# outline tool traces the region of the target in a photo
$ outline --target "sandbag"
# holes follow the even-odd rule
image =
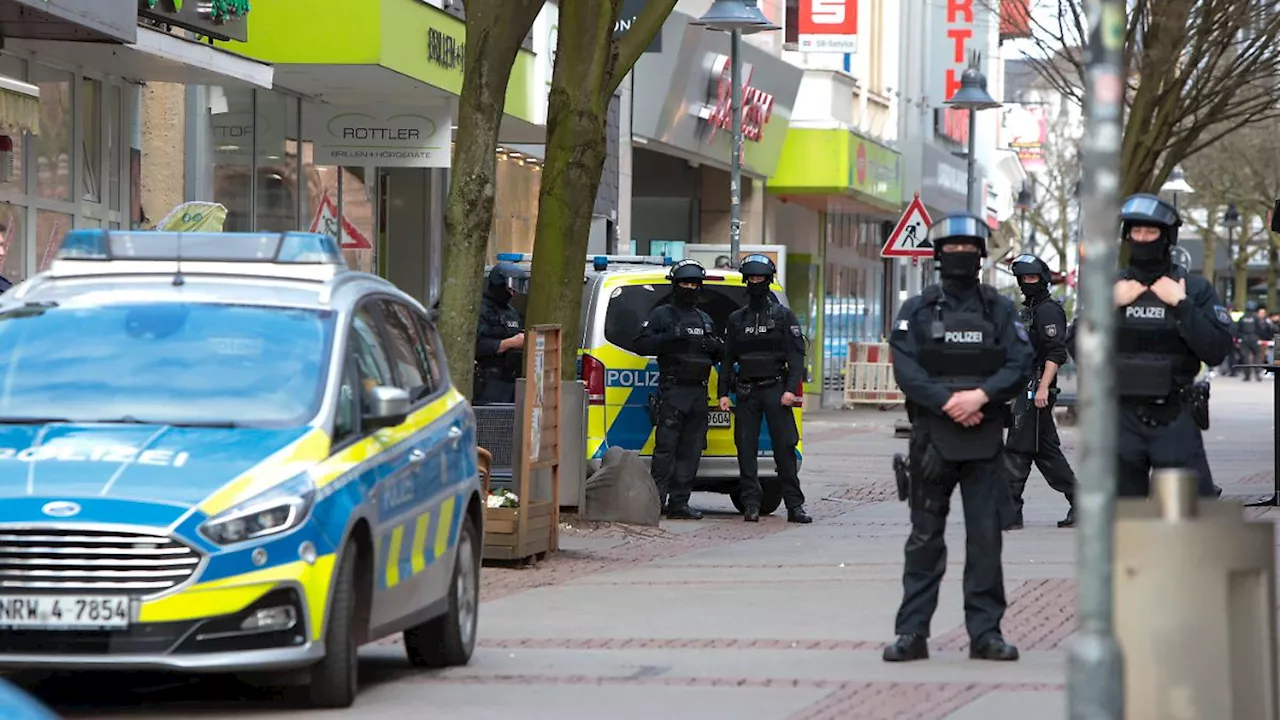
[[[659,525],[661,510],[657,488],[651,477],[649,470],[636,452],[615,447],[607,450],[603,456],[601,468],[587,480],[583,518],[589,521],[622,523],[655,527]]]

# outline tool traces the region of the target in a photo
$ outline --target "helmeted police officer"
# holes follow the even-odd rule
[[[1017,660],[1018,650],[1003,640],[1000,625],[1006,606],[1001,559],[1002,508],[1008,508],[1008,483],[999,465],[1004,437],[1004,405],[1025,387],[1032,366],[1033,350],[1013,303],[977,278],[991,233],[983,219],[964,212],[939,219],[928,231],[942,282],[904,302],[889,338],[895,378],[906,398],[912,425],[909,459],[911,532],[905,546],[904,597],[896,618],[897,640],[884,649],[883,660],[893,662],[927,659],[930,629],[946,564],[945,525],[954,488],[960,486],[966,530],[964,603],[971,659]]]
[[[702,519],[702,513],[688,505],[706,437],[708,418],[708,382],[711,369],[721,358],[724,344],[716,335],[712,319],[696,306],[706,274],[703,266],[695,260],[682,260],[673,267],[668,276],[672,286],[670,302],[655,305],[634,344],[643,355],[656,355],[659,368],[659,391],[651,400],[651,413],[655,426],[655,443],[651,466],[651,472],[667,517],[675,519]]]
[[[1070,506],[1066,516],[1057,527],[1074,526],[1074,498],[1075,476],[1062,450],[1053,415],[1053,409],[1057,396],[1057,371],[1069,359],[1065,342],[1067,321],[1064,309],[1050,294],[1051,270],[1043,260],[1033,255],[1023,254],[1014,258],[1010,266],[1024,296],[1020,319],[1028,330],[1035,353],[1032,376],[1025,391],[1013,403],[1014,424],[1009,433],[1004,458],[1008,472],[1015,513],[1005,529],[1021,529],[1023,525],[1023,495],[1033,462],[1053,489],[1063,494]]]
[[[770,286],[776,271],[773,261],[765,255],[754,254],[743,258],[739,268],[747,288],[748,304],[730,314],[727,322],[724,364],[719,379],[719,403],[722,410],[730,410],[730,392],[736,392],[734,435],[740,470],[739,490],[745,522],[759,522],[762,489],[758,475],[759,437],[762,421],[766,421],[789,523],[811,523],[812,519],[804,509],[805,499],[798,480],[797,446],[799,435],[794,415],[795,392],[801,386],[805,364],[805,337],[793,312],[774,298]]]
[[[1152,468],[1180,467],[1198,470],[1200,495],[1211,497],[1216,494],[1196,416],[1207,418],[1206,396],[1192,387],[1202,362],[1212,367],[1222,363],[1233,346],[1231,317],[1208,281],[1171,262],[1171,249],[1177,242],[1181,221],[1176,209],[1155,195],[1140,194],[1129,197],[1121,206],[1122,240],[1129,248],[1129,262],[1114,287],[1114,305],[1117,312],[1116,353],[1116,390],[1120,402],[1118,447],[1119,459],[1117,495],[1124,497],[1147,497]]]
[[[1254,301],[1246,301],[1245,312],[1235,324],[1235,335],[1239,342],[1240,356],[1244,374],[1244,381],[1251,381],[1255,376],[1261,381],[1263,373],[1247,366],[1260,364],[1260,342],[1266,330],[1266,318],[1258,315],[1258,303]]]
[[[513,263],[499,262],[489,272],[483,293],[477,332],[473,405],[515,402],[515,383],[520,373],[524,342],[523,321],[518,310],[510,304],[516,294],[525,294],[528,286],[528,272]]]

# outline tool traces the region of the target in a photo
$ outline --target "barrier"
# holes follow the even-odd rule
[[[888,343],[850,342],[845,369],[844,404],[846,408],[852,405],[865,404],[884,406],[903,403],[905,399],[894,378]]]

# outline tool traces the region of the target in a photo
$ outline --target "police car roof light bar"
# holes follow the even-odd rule
[[[625,264],[645,264],[667,266],[674,264],[675,260],[669,256],[661,255],[639,255],[602,254],[586,256],[585,261],[590,264],[597,270],[604,270],[610,263]],[[495,259],[499,262],[532,262],[533,257],[532,253],[498,253]]]
[[[56,255],[55,260],[98,261],[128,260],[133,261],[226,262],[346,266],[346,261],[334,239],[326,234],[297,232],[277,233],[189,233],[158,231],[108,231],[93,229],[71,230],[64,238]]]

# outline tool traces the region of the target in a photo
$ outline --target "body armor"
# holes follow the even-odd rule
[[[743,382],[756,383],[767,380],[780,379],[786,374],[786,330],[775,305],[771,304],[769,310],[763,313],[747,312],[734,340],[735,346],[738,350],[738,379]]]
[[[676,330],[678,338],[671,346],[671,351],[658,356],[660,378],[664,381],[679,385],[706,385],[713,363],[712,357],[703,348],[705,340],[714,334],[714,329],[704,314],[694,309],[681,309],[673,306]]]
[[[1128,398],[1169,398],[1177,391],[1190,384],[1199,371],[1200,363],[1188,350],[1178,331],[1174,308],[1164,304],[1152,291],[1146,291],[1131,305],[1117,309],[1117,387],[1120,396]]]

